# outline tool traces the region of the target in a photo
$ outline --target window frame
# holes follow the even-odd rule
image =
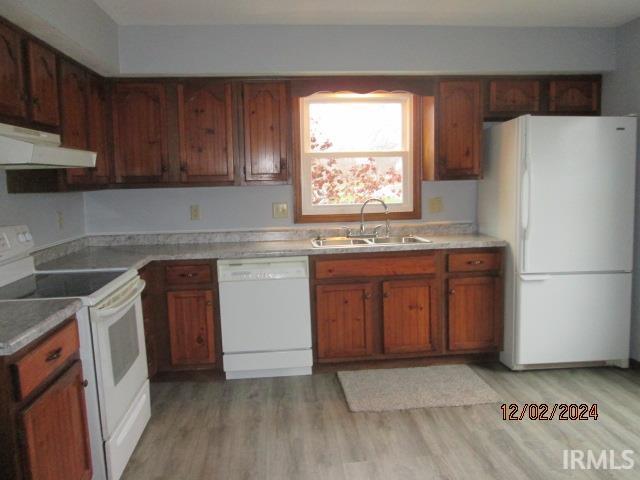
[[[344,101],[348,103],[362,94],[349,91],[330,92],[324,91],[305,96],[297,96],[292,99],[293,125],[297,126],[293,130],[294,161],[293,176],[295,188],[294,219],[295,223],[346,222],[359,220],[359,207],[347,206],[329,206],[335,212],[321,212],[327,208],[314,208],[315,212],[311,213],[304,206],[302,201],[310,199],[310,190],[305,194],[302,188],[303,182],[310,183],[310,162],[303,157],[326,157],[328,152],[303,152],[306,132],[305,104],[313,97],[320,99],[336,94],[344,94]],[[394,94],[400,97],[405,97],[409,107],[405,120],[407,124],[404,133],[407,150],[402,150],[411,165],[403,169],[403,189],[409,189],[411,198],[400,205],[394,203],[389,215],[391,219],[412,219],[421,218],[421,166],[422,144],[421,105],[420,96],[406,91],[377,91],[367,93],[382,95]],[[329,152],[329,156],[335,153],[342,157],[362,153],[372,156],[398,156],[399,152]],[[373,219],[384,219],[384,213],[376,213],[381,209],[374,209],[367,217]],[[372,101],[371,97],[362,101]],[[345,208],[353,211],[344,212]],[[385,101],[381,95],[380,101]]]

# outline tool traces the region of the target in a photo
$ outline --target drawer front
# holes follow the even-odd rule
[[[212,280],[212,274],[210,265],[206,265],[182,265],[166,266],[166,282],[173,285],[180,284],[193,284],[210,283]]]
[[[14,366],[17,376],[18,396],[21,400],[26,397],[52,373],[79,350],[79,340],[76,319],[45,340],[39,345],[17,361]]]
[[[463,253],[449,254],[448,259],[448,272],[494,271],[501,269],[501,255],[498,253],[488,253],[477,252],[473,253]]]
[[[366,258],[335,260],[323,260],[316,262],[316,269],[315,278],[320,279],[354,277],[392,276],[397,275],[411,275],[432,274],[436,272],[436,264],[435,255],[424,255],[420,256],[410,256],[379,258]]]

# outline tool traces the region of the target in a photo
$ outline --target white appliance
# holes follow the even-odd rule
[[[83,150],[60,147],[61,141],[60,135],[25,128],[6,124],[0,124],[0,169],[36,169],[59,168],[90,168],[95,166],[97,153]]]
[[[227,379],[282,376],[311,374],[312,364],[309,280],[307,257],[283,257],[262,259],[222,260],[218,262],[223,358],[224,368]]]
[[[51,298],[80,298],[85,307],[76,313],[80,340],[80,354],[84,375],[88,382],[85,392],[93,467],[93,479],[119,479],[150,417],[150,396],[140,294],[145,285],[135,270],[47,271],[35,271],[32,257],[28,255],[34,244],[27,226],[0,227],[0,300],[17,301]]]
[[[505,274],[505,337],[501,361],[513,370],[597,363],[627,366],[630,346],[630,323],[636,155],[636,119],[629,117],[552,117],[527,115],[486,129],[484,179],[479,182],[478,220],[480,232],[504,238],[509,244]]]

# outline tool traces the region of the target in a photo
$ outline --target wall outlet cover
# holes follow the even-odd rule
[[[442,197],[438,196],[439,197],[433,197],[429,198],[428,203],[428,207],[429,213],[439,213],[443,211],[444,209]]]
[[[196,221],[201,219],[200,214],[200,206],[198,205],[191,205],[190,208],[190,218],[192,221]]]
[[[287,218],[288,216],[288,205],[285,201],[280,203],[273,203],[272,206],[272,218]]]

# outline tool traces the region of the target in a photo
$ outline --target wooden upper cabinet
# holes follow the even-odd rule
[[[478,277],[452,278],[448,280],[448,347],[450,351],[498,350],[502,339],[501,278],[491,276],[476,276]]]
[[[23,58],[21,45],[22,41],[22,37],[18,32],[4,24],[0,23],[0,114],[21,118],[25,118],[27,113],[26,109],[24,85],[24,75]]]
[[[113,129],[115,152],[115,179],[117,183],[152,183],[165,182],[169,180],[166,109],[166,97],[164,84],[158,83],[134,83],[125,82],[116,84],[113,95]]]
[[[438,291],[435,279],[421,279],[419,280],[397,280],[383,282],[383,336],[385,353],[394,353],[435,352],[440,350],[440,329]]]
[[[35,479],[62,480],[74,479],[85,480],[92,478],[92,465],[85,405],[82,369],[79,361],[76,361],[59,379],[22,412],[22,429],[28,474],[27,478]]]
[[[319,285],[316,288],[317,354],[319,359],[358,357],[371,355],[374,351],[373,336],[373,297],[374,287],[373,283],[356,283],[352,284]]]
[[[69,148],[87,149],[89,140],[88,109],[89,78],[87,72],[78,66],[62,59],[60,66],[60,93],[62,116],[61,128],[62,138],[62,145]],[[74,169],[82,171],[84,169]]]
[[[288,113],[288,96],[286,82],[247,82],[242,85],[243,93],[244,164],[246,181],[263,181],[284,182],[288,181],[290,140]]]
[[[59,126],[60,121],[58,95],[58,83],[56,54],[51,50],[35,40],[28,40],[27,45],[27,53],[29,73],[29,80],[28,82],[31,107],[31,119],[35,122],[55,127]]]
[[[530,79],[498,79],[489,81],[489,95],[487,112],[487,116],[499,117],[502,116],[516,116],[520,114],[533,113],[539,113],[541,110],[541,84],[540,80]]]
[[[232,89],[230,82],[209,82],[204,84],[194,82],[178,85],[178,116],[180,135],[180,178],[183,183],[232,183],[234,179],[234,160],[233,117],[232,113],[233,103]]]
[[[555,113],[598,114],[600,110],[600,79],[559,79],[549,81],[549,111]]]
[[[436,179],[452,179],[481,178],[481,171],[482,125],[483,120],[482,101],[482,88],[480,80],[444,80],[439,82],[438,91],[437,114],[437,150]]]
[[[182,290],[167,292],[167,299],[171,357],[171,365],[186,365],[209,364],[215,363],[213,292],[209,290]]]

